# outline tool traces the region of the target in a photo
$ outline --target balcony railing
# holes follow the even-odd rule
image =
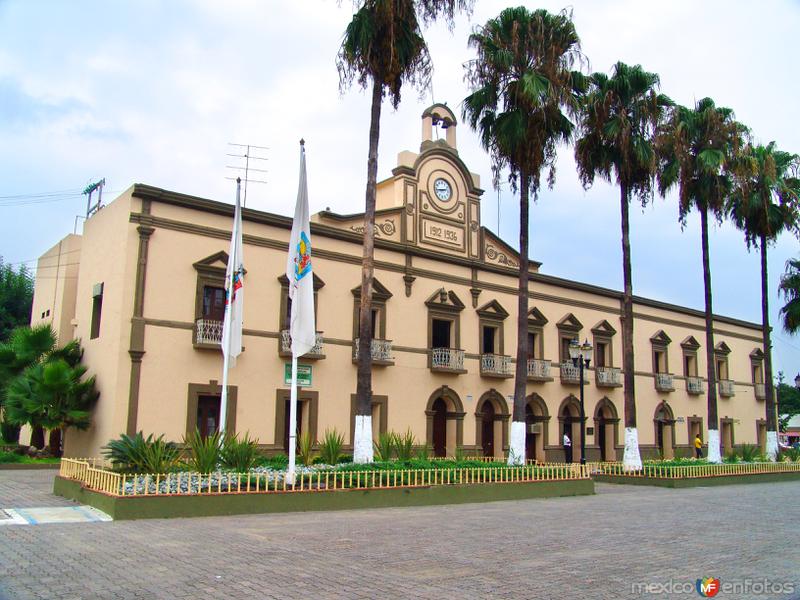
[[[542,359],[527,359],[527,378],[532,380],[547,381],[552,380],[550,373],[551,361]]]
[[[576,366],[570,361],[565,361],[560,364],[560,377],[562,383],[576,384],[580,384],[580,368]],[[586,377],[584,374],[584,382],[586,382]]]
[[[756,399],[761,400],[766,400],[766,389],[764,383],[754,383],[755,391],[755,395]]]
[[[511,357],[506,355],[488,354],[481,354],[480,371],[482,375],[493,377],[508,377],[512,376],[511,369]]]
[[[621,385],[621,369],[612,367],[596,367],[595,371],[596,385],[599,387],[617,387]]]
[[[725,379],[720,379],[718,383],[719,395],[722,397],[732,397],[735,395],[734,384],[733,380]]]
[[[322,332],[316,332],[315,345],[309,352],[304,355],[304,357],[309,358],[321,357],[324,356],[323,349],[323,337]],[[280,355],[291,355],[291,338],[289,330],[281,330],[280,351]]]
[[[433,348],[430,350],[431,362],[431,368],[438,370],[459,372],[464,370],[464,350],[449,348]]]
[[[699,377],[686,377],[686,389],[688,394],[698,395],[704,393],[704,384],[703,380]]]
[[[674,391],[674,379],[673,374],[667,373],[655,373],[655,386],[658,391],[665,391],[667,392]]]
[[[392,362],[394,359],[392,355],[392,340],[375,339],[371,339],[371,357],[373,362]],[[359,343],[360,339],[356,338],[353,344],[353,361],[357,360],[360,345]]]
[[[223,325],[223,321],[204,319],[197,319],[195,323],[195,344],[220,345],[222,340]]]

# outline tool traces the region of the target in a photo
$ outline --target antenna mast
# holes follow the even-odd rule
[[[244,177],[226,177],[226,179],[233,180],[241,179],[244,183],[242,207],[246,207],[247,197],[247,188],[248,182],[266,184],[268,181],[257,179],[249,179],[249,172],[252,171],[259,173],[267,173],[267,170],[249,166],[249,161],[268,161],[266,157],[258,155],[257,151],[269,151],[268,147],[246,144],[228,143],[229,146],[233,146],[232,150],[243,153],[226,153],[226,155],[232,157],[240,159],[244,159],[244,167],[233,165],[226,165],[226,168],[239,171],[244,171]]]
[[[100,209],[102,206],[102,191],[105,184],[105,177],[99,181],[88,185],[83,191],[82,194],[87,196],[87,202],[86,217],[87,219]],[[96,204],[92,206],[92,194],[96,191],[98,191],[98,200]]]

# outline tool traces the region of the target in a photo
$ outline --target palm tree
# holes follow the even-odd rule
[[[374,268],[374,234],[378,149],[382,102],[384,95],[388,95],[394,108],[400,104],[402,84],[408,82],[423,90],[429,85],[432,67],[427,45],[421,33],[421,25],[443,17],[451,28],[456,10],[470,11],[475,0],[364,0],[348,25],[337,58],[337,66],[340,77],[340,86],[343,90],[355,81],[365,89],[371,84],[372,92],[363,241],[363,255],[359,318],[356,417],[354,436],[354,462],[371,462],[373,455],[371,417],[372,405],[371,309]]]
[[[524,7],[506,9],[475,31],[469,38],[469,45],[477,50],[477,57],[467,64],[467,77],[474,90],[463,102],[463,118],[479,133],[482,145],[491,155],[495,186],[499,186],[500,173],[508,168],[511,187],[520,194],[520,265],[518,289],[517,347],[513,412],[508,463],[522,462],[525,458],[525,408],[527,372],[529,258],[528,253],[529,197],[537,198],[541,185],[542,170],[548,168],[548,185],[554,185],[557,144],[570,140],[574,126],[568,115],[577,115],[580,95],[585,88],[587,78],[571,68],[581,62],[580,41],[569,13],[552,14],[542,9],[531,12]]]
[[[80,381],[87,370],[84,365],[71,365],[63,358],[38,363],[28,368],[9,385],[7,392],[6,408],[11,423],[28,424],[50,430],[50,451],[53,456],[60,456],[63,429],[69,427],[84,429],[88,428],[91,422],[91,408],[99,394],[95,391],[95,377]]]
[[[777,424],[773,386],[768,294],[767,252],[769,243],[773,241],[785,230],[798,231],[798,203],[800,199],[800,181],[797,177],[797,171],[800,166],[800,156],[776,150],[775,141],[765,146],[748,146],[742,153],[741,170],[736,187],[728,205],[728,212],[733,223],[744,232],[748,248],[758,246],[761,257],[762,333],[764,352],[764,375],[766,402],[767,454],[771,461],[776,460],[778,451],[777,436]]]
[[[787,333],[794,334],[800,329],[800,259],[790,259],[786,264],[785,272],[781,277],[779,289],[786,301],[785,305],[780,309],[781,319],[783,328]]]
[[[644,71],[640,65],[631,66],[618,61],[611,78],[602,72],[590,75],[590,90],[584,100],[581,121],[582,136],[576,143],[575,154],[579,175],[585,188],[591,186],[597,175],[610,182],[614,176],[620,189],[623,271],[624,289],[623,293],[622,332],[624,387],[625,445],[623,462],[626,469],[640,469],[642,464],[639,450],[636,418],[633,331],[634,332],[630,241],[629,236],[629,212],[631,197],[635,197],[644,205],[651,199],[657,162],[654,144],[655,133],[667,110],[673,103],[667,96],[657,93],[659,78],[657,74]]]
[[[712,295],[708,236],[709,214],[720,221],[724,215],[725,202],[733,187],[732,172],[746,129],[734,119],[733,110],[716,106],[712,99],[705,98],[697,102],[694,109],[678,106],[657,136],[657,151],[660,163],[658,171],[659,190],[662,195],[675,185],[679,189],[679,217],[683,226],[693,207],[700,213],[704,288],[706,353],[708,388],[708,461],[714,463],[721,463],[714,348]]]

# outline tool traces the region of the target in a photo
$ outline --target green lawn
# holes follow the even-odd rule
[[[14,452],[0,451],[0,464],[14,463],[23,464],[53,464],[61,462],[59,458],[32,458],[25,455],[21,455]]]

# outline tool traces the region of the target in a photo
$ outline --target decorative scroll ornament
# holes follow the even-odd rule
[[[496,260],[501,264],[505,265],[512,268],[518,268],[519,264],[517,261],[498,250],[492,244],[487,244],[485,251],[486,257],[492,260]]]
[[[385,236],[389,237],[393,235],[396,231],[396,227],[393,220],[387,220],[382,223],[376,223],[375,226],[376,230],[376,234]],[[357,233],[364,233],[364,225],[355,225],[350,227],[351,230]]]

